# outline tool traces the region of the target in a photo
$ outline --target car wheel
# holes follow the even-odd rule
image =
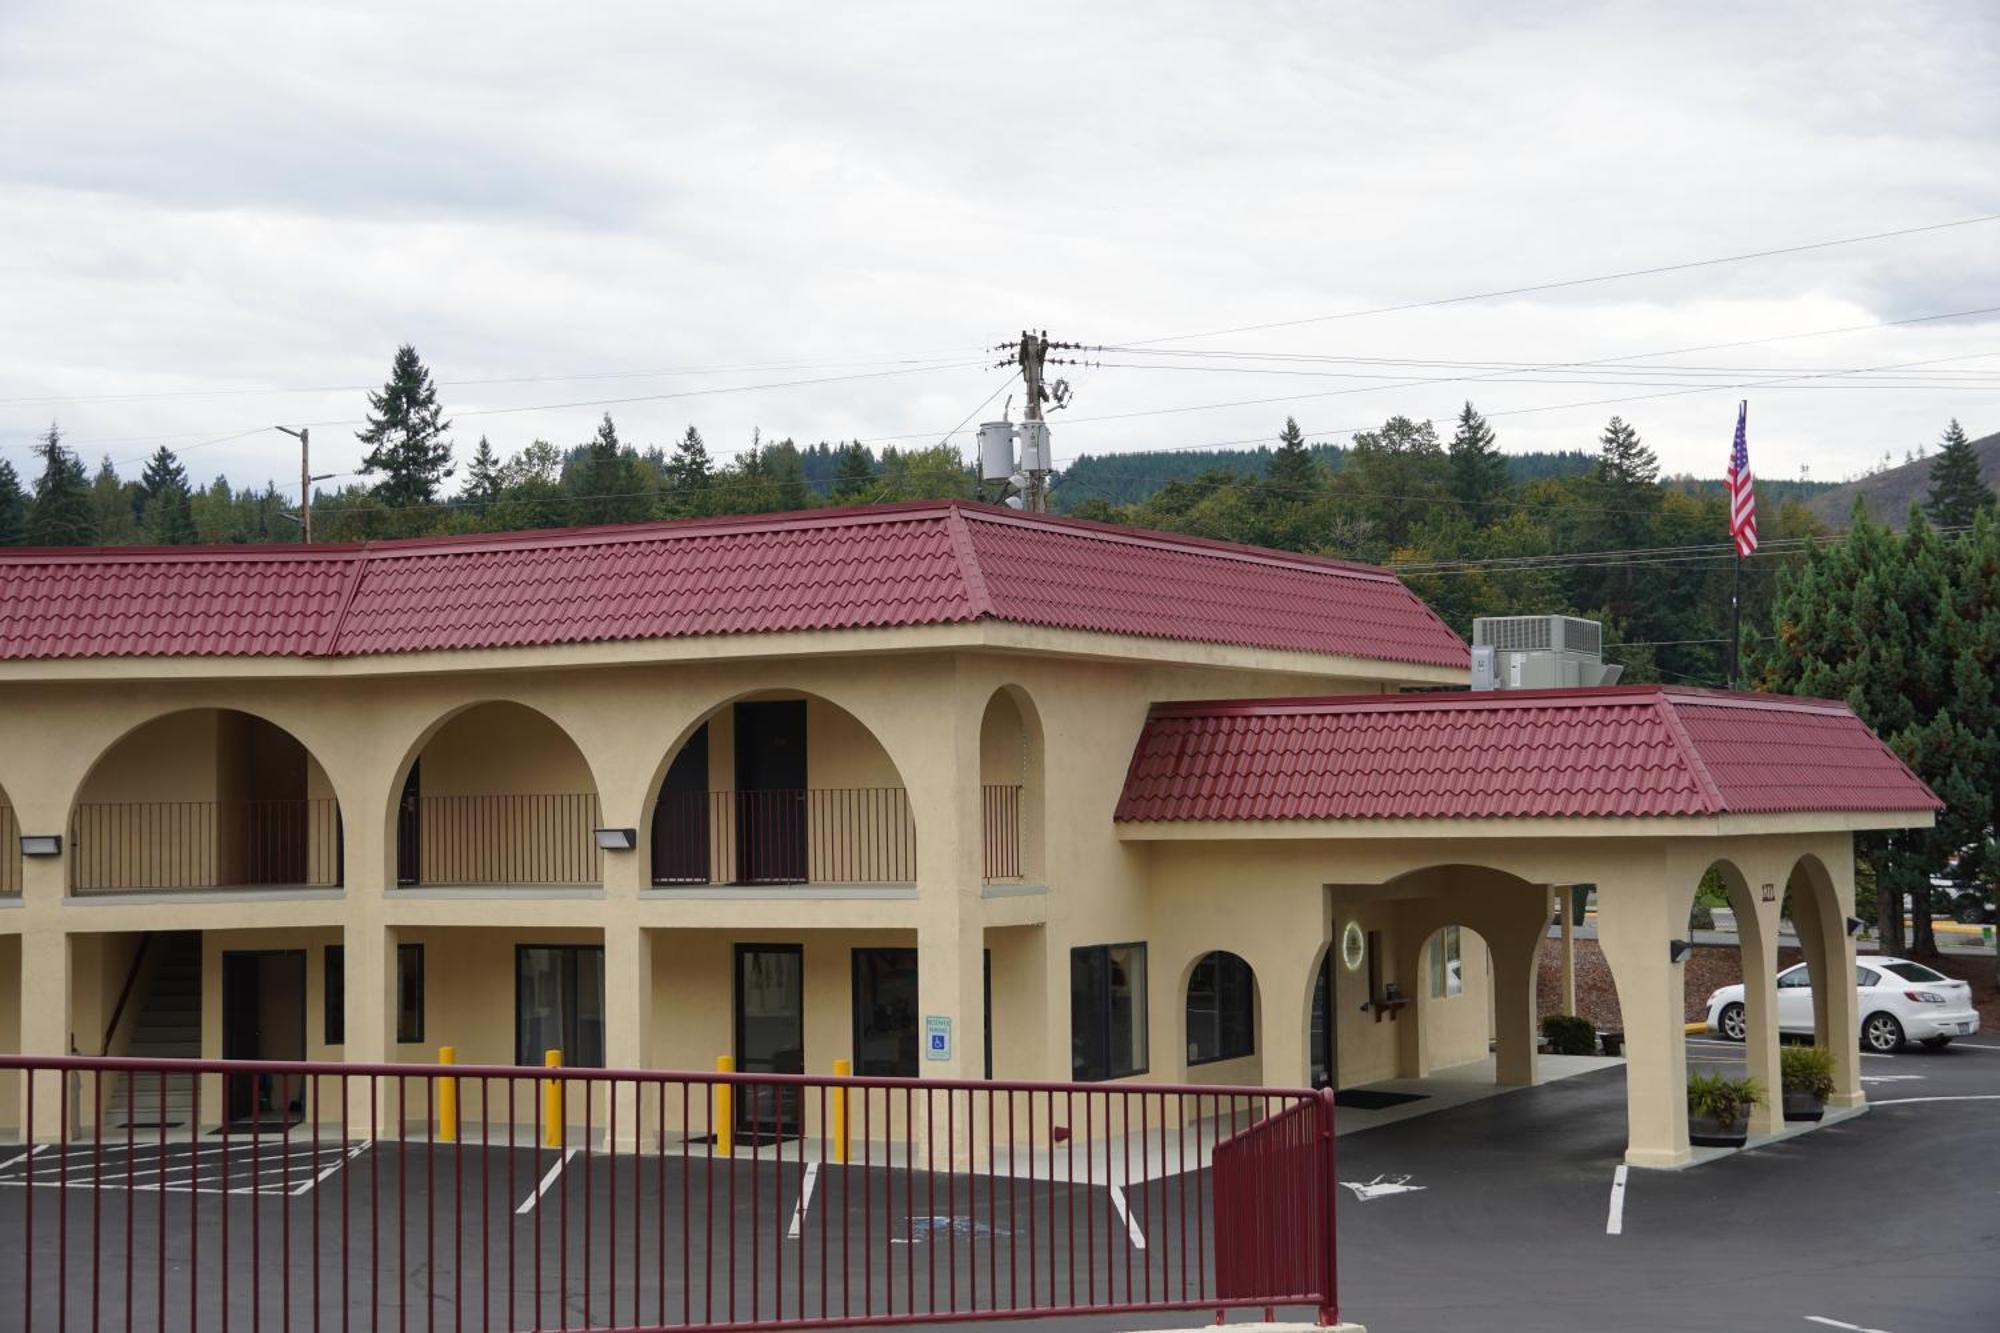
[[[1731,1041],[1741,1042],[1746,1039],[1747,1025],[1744,1004],[1733,1002],[1724,1006],[1718,1016],[1718,1030],[1722,1036]]]
[[[1953,919],[1960,924],[1980,924],[1985,916],[1983,905],[1976,900],[1967,899],[1959,902],[1953,910]]]
[[[1863,1042],[1870,1050],[1879,1053],[1892,1053],[1900,1049],[1904,1041],[1904,1033],[1899,1021],[1890,1013],[1879,1012],[1868,1016],[1863,1025]]]
[[[1933,1051],[1942,1049],[1949,1045],[1952,1039],[1948,1036],[1940,1036],[1922,1040],[1920,1044],[1924,1049]]]

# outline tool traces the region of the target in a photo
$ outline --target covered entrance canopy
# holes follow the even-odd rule
[[[1772,1091],[1778,1087],[1775,981],[1779,914],[1788,906],[1814,977],[1815,1032],[1835,1058],[1838,1106],[1859,1106],[1855,972],[1846,921],[1853,911],[1853,833],[1930,825],[1941,802],[1844,704],[1653,685],[1580,690],[1472,692],[1176,703],[1154,706],[1135,750],[1115,818],[1127,844],[1150,844],[1156,945],[1198,953],[1226,947],[1248,958],[1264,986],[1265,1080],[1303,1083],[1312,1060],[1310,1010],[1320,963],[1362,915],[1388,959],[1342,957],[1350,976],[1332,1008],[1379,1044],[1391,1025],[1395,1072],[1422,1074],[1426,1024],[1398,1012],[1413,999],[1420,1010],[1425,942],[1448,923],[1472,927],[1490,949],[1497,1075],[1504,1082],[1535,1081],[1535,967],[1557,885],[1596,884],[1599,939],[1616,984],[1626,1040],[1629,1163],[1668,1167],[1688,1161],[1682,969],[1673,943],[1684,936],[1697,884],[1712,866],[1721,871],[1740,925],[1750,1024],[1749,1070]],[[1761,1109],[1752,1129],[1775,1127],[1776,1107]]]

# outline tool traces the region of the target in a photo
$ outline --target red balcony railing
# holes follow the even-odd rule
[[[239,800],[233,801],[107,803],[78,805],[72,813],[69,841],[72,889],[79,892],[221,888],[265,886],[333,887],[342,883],[340,815],[333,800]]]
[[[425,796],[403,802],[397,814],[397,878],[402,886],[565,886],[601,883],[601,855],[594,838],[600,820],[598,799],[594,793]]]
[[[1331,1093],[1227,1087],[979,1082],[494,1067],[0,1057],[0,1071],[20,1071],[27,1148],[0,1157],[0,1206],[10,1243],[0,1249],[0,1322],[13,1329],[176,1328],[776,1329],[1282,1307],[1335,1322],[1333,1103]],[[178,1079],[187,1113],[143,1122],[107,1112],[120,1082],[164,1101]]]
[[[18,822],[10,806],[0,803],[0,896],[18,896],[22,890],[22,872],[19,840],[20,834]]]

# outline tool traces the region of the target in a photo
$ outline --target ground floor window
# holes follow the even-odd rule
[[[1072,949],[1071,985],[1073,1078],[1089,1082],[1146,1073],[1148,1052],[1146,947],[1142,942]]]
[[[1443,928],[1431,941],[1429,959],[1430,987],[1431,998],[1438,999],[1459,996],[1463,990],[1462,943],[1460,926],[1452,925]]]
[[[918,956],[914,948],[856,948],[852,952],[855,1073],[862,1076],[919,1077]]]
[[[1251,968],[1241,957],[1220,950],[1203,956],[1195,965],[1189,979],[1186,1002],[1187,1062],[1192,1065],[1235,1059],[1254,1054],[1255,985]]]
[[[397,945],[397,1041],[408,1045],[425,1041],[425,957],[423,944],[405,943]]]
[[[344,1045],[344,996],[345,984],[344,961],[344,946],[333,945],[325,947],[323,965],[323,1043],[330,1046]]]
[[[565,1066],[602,1067],[604,1063],[604,952],[601,946],[553,945],[522,945],[517,947],[516,1009],[516,1064],[542,1065],[546,1051],[559,1049]]]

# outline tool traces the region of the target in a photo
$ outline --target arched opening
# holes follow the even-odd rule
[[[981,773],[983,821],[983,876],[984,880],[1039,882],[1043,879],[1044,776],[1042,731],[1037,710],[1025,690],[1009,685],[996,690],[987,703],[981,726]]]
[[[601,858],[594,833],[600,821],[597,788],[584,756],[565,731],[548,716],[517,702],[493,701],[468,707],[436,726],[408,766],[395,802],[395,877],[399,887],[543,886],[548,887],[591,885],[601,882]]]
[[[334,887],[343,881],[340,813],[330,780],[314,756],[289,732],[262,717],[232,709],[194,709],[158,717],[129,732],[102,755],[79,790],[71,811],[68,856],[71,889],[76,893],[269,887]]]
[[[1416,1005],[1415,1019],[1421,1031],[1424,1073],[1486,1060],[1496,1041],[1492,954],[1484,937],[1469,926],[1454,923],[1436,927],[1423,942],[1414,998]]]
[[[1211,1078],[1224,1082],[1258,1082],[1261,1078],[1258,1042],[1260,1011],[1257,982],[1252,967],[1239,955],[1225,951],[1211,951],[1193,961],[1184,984],[1184,1052],[1191,1078]]]
[[[887,751],[860,720],[826,699],[798,692],[766,691],[729,701],[708,712],[673,749],[652,804],[649,835],[652,883],[657,887],[712,885],[912,884],[916,878],[916,830],[907,790]]]

